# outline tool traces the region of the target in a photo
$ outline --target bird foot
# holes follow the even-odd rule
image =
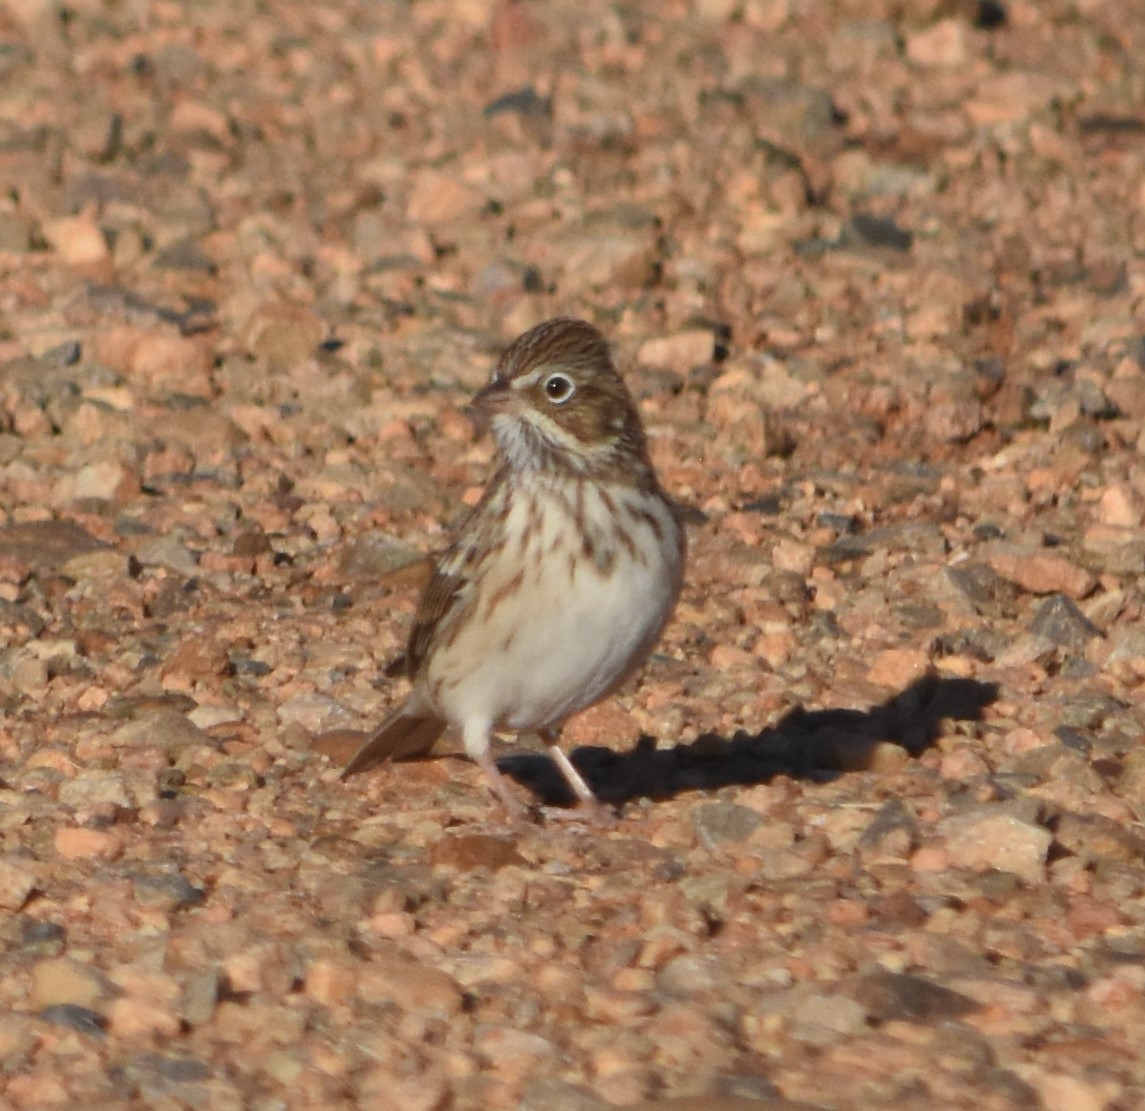
[[[574,807],[568,808],[544,806],[539,809],[546,821],[579,823],[599,829],[614,828],[619,820],[614,810],[594,798],[591,800],[579,799]]]

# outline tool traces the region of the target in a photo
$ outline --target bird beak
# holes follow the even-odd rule
[[[513,391],[506,379],[496,378],[477,392],[466,411],[482,433],[486,430],[492,417],[509,409],[514,399]]]

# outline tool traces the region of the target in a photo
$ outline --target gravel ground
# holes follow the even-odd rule
[[[1145,1104],[1145,11],[1138,0],[686,0],[626,4],[513,0],[10,1],[0,18],[0,1108],[370,1108],[418,1111],[779,1108],[1130,1111]],[[566,749],[622,820],[604,832],[565,822],[507,828],[472,765],[450,753],[339,783],[338,763],[405,692],[383,669],[401,649],[430,553],[487,476],[491,452],[462,413],[504,344],[529,325],[561,312],[589,317],[610,335],[643,410],[664,482],[691,510],[691,565],[678,615],[639,682],[569,725]],[[526,738],[501,754],[521,793],[560,804],[554,768]]]

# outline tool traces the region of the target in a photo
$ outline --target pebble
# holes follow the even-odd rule
[[[1010,547],[997,547],[991,550],[989,557],[991,568],[1001,577],[1013,582],[1022,589],[1034,594],[1062,594],[1072,599],[1081,599],[1090,593],[1096,584],[1092,576],[1062,555],[1037,549],[1021,549]]]
[[[867,1027],[868,1013],[861,1003],[850,997],[838,994],[814,994],[802,999],[791,1011],[791,1036],[800,1041],[819,1046],[824,1046],[843,1038],[855,1035]]]
[[[102,229],[96,220],[88,214],[55,218],[44,222],[41,226],[45,238],[54,250],[58,252],[64,261],[70,266],[85,267],[101,264],[109,258],[108,245]]]
[[[887,649],[874,657],[867,672],[868,680],[881,686],[898,691],[904,690],[923,676],[929,668],[929,658],[927,652],[917,649]]]
[[[862,977],[854,988],[856,998],[873,1021],[880,1022],[937,1023],[959,1018],[977,1009],[979,1004],[972,998],[920,976],[912,974],[878,971]]]
[[[78,811],[82,811],[108,805],[123,811],[133,809],[134,803],[126,775],[116,772],[97,773],[89,772],[61,784],[58,793],[59,802]]]
[[[34,1010],[42,1010],[49,1007],[67,1005],[97,1010],[97,1006],[109,993],[110,986],[101,973],[91,967],[69,958],[62,957],[43,960],[32,967],[29,1003]]]
[[[1101,630],[1091,622],[1072,600],[1061,594],[1053,594],[1039,605],[1030,624],[1030,632],[1062,647],[1082,651],[1089,641],[1102,635]]]
[[[198,558],[175,534],[143,540],[135,546],[134,556],[141,565],[163,567],[190,576],[198,572]]]
[[[138,876],[134,881],[134,897],[140,905],[156,907],[171,911],[183,910],[200,904],[206,899],[206,892],[201,888],[195,886],[184,876],[177,874],[157,874]]]
[[[481,197],[477,192],[452,175],[434,170],[421,170],[411,183],[407,212],[408,218],[416,224],[437,225],[446,224],[468,213],[475,212],[481,202]]]
[[[1029,884],[1038,884],[1044,880],[1047,853],[1054,837],[1049,831],[1004,811],[990,806],[944,819],[937,827],[950,863],[954,866],[980,870],[990,868],[1013,873]]]
[[[63,858],[72,860],[78,859],[114,860],[122,854],[124,847],[123,837],[117,831],[70,827],[63,827],[56,831],[54,841],[56,852]]]
[[[640,347],[637,353],[637,361],[642,364],[668,368],[684,374],[694,367],[712,362],[714,354],[714,334],[707,328],[689,330],[647,340]]]
[[[128,997],[112,999],[107,1005],[106,1014],[109,1035],[128,1042],[160,1043],[178,1035],[181,1030],[181,1019],[174,1009],[159,1003]]]
[[[36,875],[26,867],[22,867],[13,860],[0,858],[0,908],[10,911],[20,911],[37,885]]]
[[[646,288],[655,278],[655,255],[653,243],[647,234],[632,231],[586,229],[569,233],[553,245],[557,252],[550,261],[557,266],[560,285],[571,293],[590,296],[593,292],[608,288],[632,290]]]
[[[968,38],[969,33],[964,22],[960,19],[950,18],[938,21],[931,26],[911,34],[905,44],[907,58],[917,65],[929,68],[949,68],[962,66],[967,60],[969,47]]]
[[[242,335],[243,346],[250,355],[271,367],[281,369],[296,366],[315,355],[327,332],[327,326],[310,307],[269,299],[255,308],[247,319]]]
[[[403,1011],[421,1011],[447,1018],[460,1012],[463,1004],[462,994],[456,982],[444,971],[426,967],[401,956],[377,954],[359,972],[356,991],[359,999],[369,1003],[391,1002]]]
[[[74,1030],[82,1034],[98,1036],[105,1032],[107,1021],[104,1015],[95,1010],[72,1003],[59,1003],[42,1008],[38,1013],[38,1017],[51,1024]]]

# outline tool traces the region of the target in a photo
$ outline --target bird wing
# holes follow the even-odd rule
[[[431,577],[425,588],[408,642],[406,654],[406,674],[415,681],[438,636],[446,635],[457,621],[464,620],[475,600],[475,581],[482,571],[482,563],[489,558],[501,539],[507,492],[507,469],[502,465],[490,480],[481,498],[466,516],[456,531],[453,543],[436,559]]]
[[[463,603],[470,581],[466,575],[457,573],[449,567],[451,550],[445,553],[435,569],[421,599],[418,612],[410,634],[405,660],[407,675],[415,680],[428,653],[437,630],[457,619],[457,611],[464,608]]]

